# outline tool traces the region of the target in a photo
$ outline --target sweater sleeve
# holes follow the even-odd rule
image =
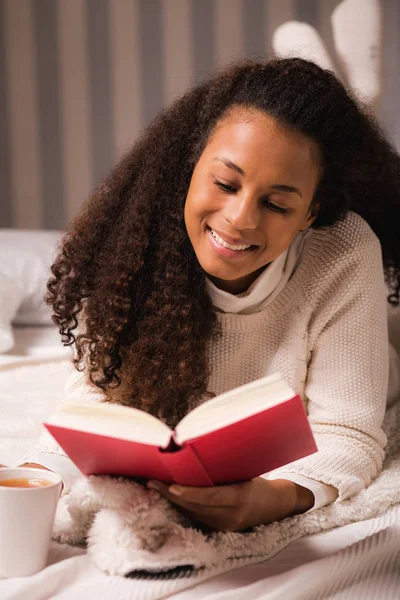
[[[269,473],[262,476],[268,480],[283,479],[291,481],[311,491],[314,497],[314,505],[306,512],[310,512],[312,511],[330,504],[336,500],[338,496],[338,492],[336,488],[327,485],[323,483],[307,477],[293,473],[282,471]]]
[[[60,474],[64,483],[64,489],[63,494],[67,493],[77,477],[81,476],[80,472],[70,459],[66,455],[64,451],[46,429],[44,430],[39,439],[38,443],[27,456],[25,456],[21,463],[29,462],[39,464]],[[101,390],[89,384],[87,380],[85,372],[79,372],[74,370],[67,381],[64,389],[65,393],[61,404],[70,403],[96,403],[104,400],[104,396]]]
[[[314,454],[274,471],[298,474],[334,487],[338,490],[339,500],[344,500],[356,494],[374,479],[382,467],[386,437],[382,429],[382,423],[386,405],[389,366],[386,299],[380,246],[376,237],[369,228],[367,234],[358,239],[354,248],[344,253],[337,252],[331,265],[325,263],[325,272],[316,270],[314,275],[319,276],[325,291],[318,302],[318,307],[310,322],[309,342],[310,346],[305,387],[305,396],[310,424],[319,450]]]

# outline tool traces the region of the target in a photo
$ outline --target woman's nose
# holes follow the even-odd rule
[[[230,196],[226,203],[223,212],[225,218],[236,230],[247,229],[255,229],[258,225],[258,208],[256,200],[249,196],[240,195]]]

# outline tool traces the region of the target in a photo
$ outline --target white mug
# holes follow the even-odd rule
[[[5,467],[0,469],[0,577],[18,577],[31,575],[46,567],[53,525],[58,500],[62,490],[62,478],[57,474],[46,470],[31,468],[17,468]],[[49,484],[38,487],[7,487],[1,485],[1,480],[16,479],[27,479],[45,480]]]

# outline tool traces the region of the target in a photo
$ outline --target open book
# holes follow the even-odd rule
[[[317,450],[301,398],[276,373],[227,392],[205,402],[187,414],[173,431],[161,421],[145,412],[134,408],[106,403],[94,405],[71,404],[62,406],[44,425],[84,475],[99,474],[128,476],[172,482],[193,486],[204,486],[245,481],[312,453]]]

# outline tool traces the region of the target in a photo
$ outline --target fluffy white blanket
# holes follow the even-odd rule
[[[252,563],[259,562],[271,557],[290,543],[303,536],[381,515],[391,506],[400,502],[400,404],[397,403],[386,411],[385,428],[389,439],[386,458],[383,471],[369,487],[350,500],[332,505],[303,515],[293,517],[243,533],[204,533],[182,517],[164,498],[136,483],[128,480],[105,477],[91,477],[78,480],[69,494],[60,501],[54,529],[54,539],[73,544],[87,543],[88,551],[96,565],[105,572],[115,575],[143,576],[144,571],[157,577],[176,576],[182,569],[185,574],[202,569],[204,576],[209,570],[210,577],[215,573]]]

